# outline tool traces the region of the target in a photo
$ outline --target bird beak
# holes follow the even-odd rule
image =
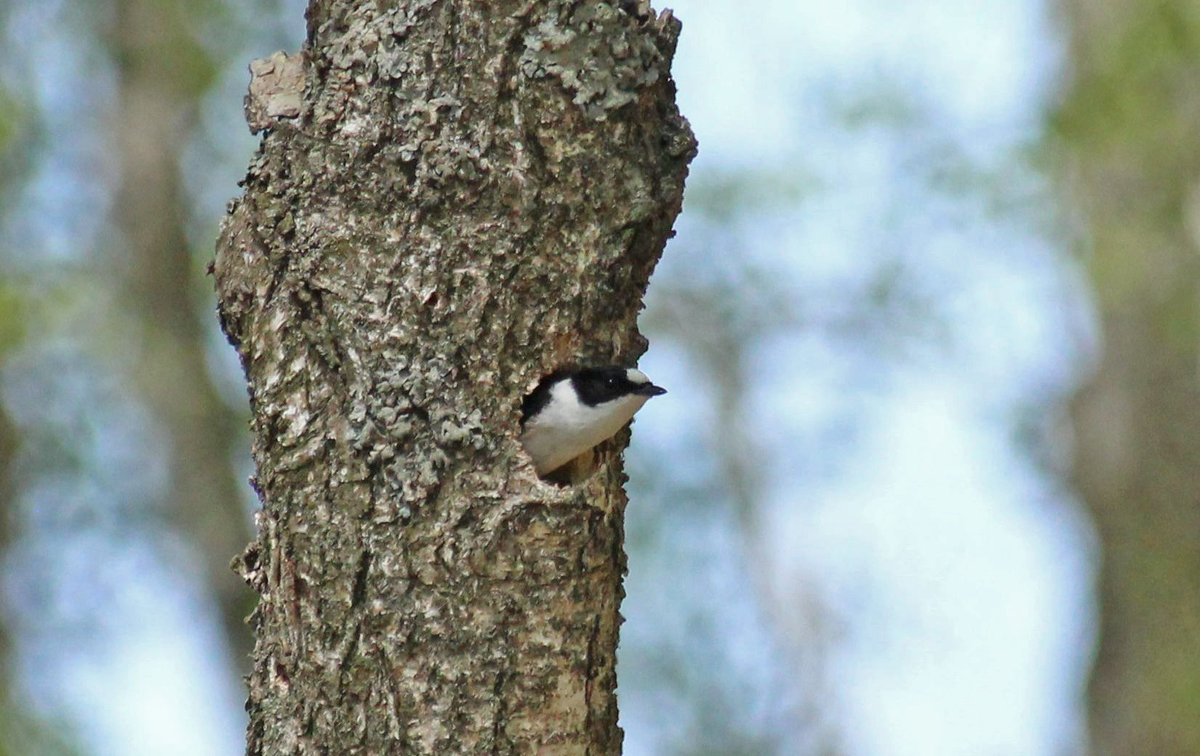
[[[650,397],[660,395],[667,393],[666,389],[662,388],[651,383],[650,383],[640,387],[634,392],[635,394]]]

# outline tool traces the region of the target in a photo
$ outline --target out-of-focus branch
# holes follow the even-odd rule
[[[803,737],[811,753],[838,754],[838,738],[822,695],[827,689],[822,665],[829,654],[826,621],[828,617],[813,586],[780,579],[781,569],[769,541],[763,505],[768,450],[759,447],[750,424],[748,401],[754,389],[749,371],[752,348],[765,336],[780,329],[796,327],[799,316],[780,291],[768,281],[757,281],[756,297],[747,297],[733,290],[741,284],[719,281],[664,284],[673,290],[659,296],[661,310],[649,314],[648,321],[691,353],[697,371],[713,390],[713,435],[709,442],[718,468],[718,476],[737,525],[742,555],[759,606],[787,659],[788,679],[799,682],[781,683],[789,699],[786,727],[794,728],[789,737]],[[743,271],[751,279],[757,278],[750,270]]]
[[[197,272],[185,235],[186,210],[179,162],[194,119],[197,99],[205,81],[207,61],[190,40],[177,4],[169,0],[117,0],[112,44],[117,62],[119,98],[115,124],[120,175],[114,213],[125,251],[115,262],[123,284],[126,321],[121,324],[132,344],[126,369],[170,441],[169,514],[183,535],[193,540],[204,557],[205,579],[218,598],[231,648],[243,660],[250,647],[250,633],[243,620],[252,605],[250,592],[227,566],[249,540],[249,522],[233,471],[231,451],[237,432],[237,418],[216,393],[206,362],[205,339]]]
[[[1064,165],[1074,200],[1081,204],[1091,246],[1088,264],[1102,320],[1104,354],[1090,382],[1073,403],[1074,480],[1096,522],[1101,548],[1099,591],[1101,621],[1098,650],[1088,692],[1093,752],[1103,756],[1150,754],[1171,755],[1200,754],[1200,539],[1200,506],[1200,389],[1195,368],[1200,357],[1200,260],[1188,224],[1194,217],[1195,188],[1200,170],[1200,110],[1196,108],[1195,83],[1200,76],[1200,32],[1194,4],[1182,1],[1115,0],[1103,3],[1063,2],[1070,37],[1069,62],[1075,77],[1054,119],[1073,159]]]

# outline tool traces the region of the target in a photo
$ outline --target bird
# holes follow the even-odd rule
[[[542,378],[533,391],[526,396],[521,407],[522,445],[533,461],[538,475],[545,478],[571,461],[616,434],[651,397],[665,394],[667,390],[654,384],[639,369],[616,366],[606,366],[577,369],[560,369]]]

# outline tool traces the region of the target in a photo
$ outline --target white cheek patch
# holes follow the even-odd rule
[[[650,383],[650,379],[646,375],[636,368],[631,368],[626,371],[626,376],[629,381],[637,385],[644,385]]]

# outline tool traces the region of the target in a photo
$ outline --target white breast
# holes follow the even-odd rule
[[[542,411],[527,422],[521,437],[523,445],[534,461],[538,474],[543,475],[554,470],[617,433],[649,398],[641,395],[632,395],[591,407],[578,401],[567,380],[552,387],[550,400]]]

